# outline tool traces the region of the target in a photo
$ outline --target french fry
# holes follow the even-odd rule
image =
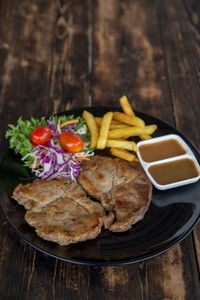
[[[130,116],[135,116],[135,115],[134,111],[133,111],[131,106],[126,96],[122,96],[119,100],[121,107],[124,113]]]
[[[84,111],[82,115],[83,119],[86,121],[86,125],[87,124],[90,131],[91,136],[90,145],[91,148],[95,148],[97,146],[98,136],[98,129],[93,115],[87,111]]]
[[[133,111],[131,106],[126,96],[122,96],[119,101],[120,101],[120,104],[124,113],[130,116],[135,116],[135,115],[134,111]],[[140,136],[139,136],[141,140],[146,140],[151,138],[150,135],[145,134],[147,135],[142,134],[144,135]],[[144,123],[143,125],[145,125]],[[142,125],[142,122],[141,123]]]
[[[97,149],[104,149],[106,146],[107,138],[110,125],[113,115],[113,112],[107,112],[103,117],[101,126],[100,131],[99,138],[97,142]]]
[[[127,127],[127,125],[121,122],[115,120],[111,120],[110,127],[110,129],[114,129],[119,128]],[[102,122],[102,118],[100,117],[95,117],[95,120],[98,127],[101,127]]]
[[[157,125],[153,124],[154,125],[148,125],[144,127],[129,127],[118,129],[110,130],[108,133],[108,139],[113,139],[122,138],[126,139],[132,136],[138,136],[142,134],[147,134],[151,135],[157,129]]]
[[[143,127],[145,126],[145,124],[143,120],[135,116],[130,116],[124,113],[118,112],[114,112],[113,115],[113,119],[119,121],[123,122],[123,123],[134,126]]]
[[[137,147],[136,143],[132,141],[122,140],[116,140],[108,139],[106,143],[106,147],[107,147],[111,148],[109,147],[120,148],[125,149],[131,151],[135,151],[135,152],[137,151]]]
[[[119,100],[121,107],[123,112],[108,112],[102,117],[95,117],[90,113],[86,111],[83,112],[83,116],[90,130],[91,136],[90,146],[99,149],[111,148],[110,149],[111,154],[115,156],[131,162],[134,161],[138,161],[137,156],[132,152],[137,152],[137,146],[135,142],[126,139],[133,137],[138,137],[142,140],[152,139],[151,135],[157,130],[157,125],[153,124],[149,125],[145,125],[145,122],[140,118],[136,116],[126,96],[122,96]]]
[[[119,122],[121,121],[113,120],[112,118],[111,124],[116,125],[121,125],[125,123]]]
[[[124,123],[118,124],[112,124],[111,122],[110,126],[109,130],[110,128],[110,130],[123,128],[127,127],[127,124],[122,124]]]
[[[114,147],[110,148],[110,151],[112,155],[123,159],[128,161],[131,162],[135,161],[138,162],[138,161],[137,157],[133,154],[123,149],[113,148]]]
[[[147,140],[153,138],[148,134],[142,134],[139,136],[141,140]]]
[[[100,117],[95,117],[95,121],[97,126],[100,127],[101,127],[102,122],[102,118]]]

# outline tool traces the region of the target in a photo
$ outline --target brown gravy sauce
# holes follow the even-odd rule
[[[141,145],[139,148],[140,154],[143,160],[147,162],[151,162],[160,160],[176,156],[181,155],[186,153],[186,151],[178,141],[174,139],[170,139],[168,140],[162,141],[148,144],[144,145]]]
[[[199,173],[194,162],[190,159],[188,158],[185,158],[174,161],[172,161],[159,164],[150,166],[148,170],[151,175],[158,184],[164,185],[196,177],[200,174]]]

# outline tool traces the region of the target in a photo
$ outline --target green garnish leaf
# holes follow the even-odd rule
[[[34,130],[39,127],[44,126],[48,126],[47,118],[43,117],[39,119],[32,117],[31,116],[30,120],[26,120],[24,121],[21,116],[20,116],[18,120],[17,121],[17,125],[9,124],[8,127],[9,128],[6,132],[5,137],[9,140],[10,144],[10,148],[14,150],[15,152],[20,154],[23,158],[26,155],[31,153],[32,151],[33,146],[30,141],[30,136],[33,130]],[[53,115],[48,118],[48,120],[49,120],[57,124],[58,124],[59,118],[61,124],[71,120],[77,119],[78,121],[74,129],[76,131],[80,128],[85,124],[86,124],[85,120],[81,117],[80,116],[76,117],[73,115],[63,115],[59,116],[57,115]],[[24,160],[24,165],[27,166],[31,166],[34,160],[34,156],[28,155]],[[85,135],[82,136],[83,141],[86,142],[90,140],[90,133],[88,128],[87,126],[87,131]]]

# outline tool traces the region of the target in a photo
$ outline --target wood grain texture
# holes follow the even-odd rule
[[[104,106],[107,102],[119,105],[118,100],[121,95],[126,94],[132,103],[135,109],[144,111],[157,116],[162,110],[162,116],[169,122],[172,115],[172,110],[170,102],[170,96],[166,79],[166,75],[164,55],[160,33],[156,15],[156,6],[155,1],[108,1],[95,1],[94,10],[94,48],[93,71],[94,84],[93,85],[93,104],[101,102]],[[164,103],[170,104],[163,110]]]
[[[87,106],[88,100],[88,91],[89,87],[88,76],[88,8],[87,0],[83,6],[82,1],[68,1],[64,4],[58,1],[33,1],[31,4],[26,1],[10,1],[10,15],[2,16],[4,23],[2,30],[1,43],[1,67],[2,71],[1,76],[1,107],[3,122],[6,126],[10,121],[15,122],[19,115],[27,118],[32,115],[37,116],[46,115],[60,111],[83,105]],[[5,33],[5,25],[9,34]],[[5,127],[3,127],[1,133],[5,132]],[[17,102],[18,110],[14,109]],[[4,140],[2,134],[0,139]]]
[[[1,55],[0,74],[0,102],[1,130],[0,137],[2,154],[7,145],[4,138],[5,131],[8,123],[13,123],[21,114],[24,118],[28,118],[32,115],[39,117],[83,105],[87,107],[89,86],[88,75],[88,5],[87,0],[83,5],[82,1],[2,1],[0,8],[1,21],[0,32],[0,51]],[[87,291],[87,280],[89,272],[87,268],[72,265],[61,262],[40,253],[17,238],[15,234],[1,215],[0,220],[0,276],[1,280],[0,299],[67,299],[86,299]]]
[[[159,21],[165,55],[168,76],[174,112],[177,128],[182,131],[200,148],[200,132],[195,127],[191,128],[191,119],[198,127],[199,121],[198,115],[200,114],[200,101],[198,100],[200,91],[199,81],[200,57],[199,41],[198,40],[199,32],[191,20],[192,6],[185,2],[184,8],[182,1],[164,1],[163,3],[158,5],[159,13]],[[194,19],[198,16],[198,11],[194,11],[193,14]]]
[[[191,44],[186,42],[192,32],[189,22],[185,5],[179,1],[164,2],[160,1],[95,1],[94,25],[93,92],[93,104],[97,103],[118,105],[117,101],[122,94],[128,95],[135,108],[152,114],[175,125],[194,141],[196,136],[191,135],[189,119],[198,121],[199,103],[194,95],[193,105],[195,109],[191,110],[191,103],[188,99],[189,92],[199,94],[198,88],[195,88],[197,77],[193,68],[194,58],[191,64],[188,57],[189,50],[192,56],[195,51],[200,51],[194,37],[192,43],[195,49],[191,51]],[[128,275],[128,282],[134,285],[135,296],[131,295],[123,289],[126,276],[127,268],[122,267],[117,276],[121,281],[114,280],[116,285],[113,290],[113,275],[107,276],[106,270],[103,276],[103,286],[107,286],[107,295],[110,291],[111,299],[117,296],[117,291],[123,290],[127,299],[185,299],[199,299],[199,285],[198,268],[196,264],[196,253],[191,251],[193,247],[193,240],[191,236],[181,246],[179,245],[161,256],[154,259],[147,263],[142,264],[140,277],[134,275],[134,282],[130,282],[132,278]],[[174,38],[174,24],[171,19],[179,25],[177,35],[184,34],[181,42]],[[180,76],[179,68],[185,69],[185,60],[189,71]],[[184,49],[188,47],[187,52],[179,53],[179,49]],[[195,76],[195,81],[191,78],[188,83],[189,76]],[[196,237],[196,244],[199,245],[199,239]],[[194,129],[194,133],[198,135],[198,131]],[[146,279],[140,283],[142,277]],[[196,142],[200,139],[196,137]],[[174,94],[176,89],[176,98]],[[190,267],[192,262],[192,270]]]
[[[7,146],[4,136],[8,123],[15,122],[20,115],[27,119],[32,115],[38,117],[77,107],[90,105],[97,106],[119,106],[118,99],[123,94],[127,95],[135,109],[151,114],[168,122],[183,132],[200,148],[200,116],[200,95],[199,80],[200,76],[199,23],[200,0],[151,0],[88,0],[84,1],[78,0],[31,0],[1,0],[0,5],[0,107],[1,129],[0,133],[1,156]],[[163,254],[143,263],[133,265],[116,267],[88,267],[69,264],[47,256],[29,246],[19,239],[0,213],[0,299],[71,299],[110,300],[114,299],[155,300],[193,300],[200,299],[199,271],[200,267],[200,226],[180,244]]]
[[[200,5],[198,1],[175,1],[167,1],[159,5],[159,13],[158,17],[163,41],[163,46],[165,53],[166,63],[174,112],[176,127],[191,139],[200,151],[200,132],[198,129],[200,125],[199,114],[200,116],[200,102],[199,98],[200,92],[200,56],[199,39],[200,41],[199,19]],[[200,227],[198,226],[194,231],[194,235],[198,264],[200,267],[200,251],[199,253],[200,238],[199,231]],[[191,121],[195,125],[191,127]]]
[[[147,112],[167,121],[181,130],[194,141],[196,137],[191,135],[189,120],[198,120],[199,104],[194,94],[193,104],[195,108],[191,110],[192,103],[188,100],[189,92],[199,94],[198,88],[195,88],[197,76],[193,70],[193,63],[189,61],[188,52],[193,55],[195,51],[200,51],[194,37],[192,44],[195,50],[191,50],[191,43],[185,44],[191,34],[191,30],[185,5],[180,1],[100,1],[95,1],[94,8],[94,35],[93,40],[94,44],[93,59],[93,103],[118,105],[118,99],[123,94],[127,95],[136,109]],[[193,248],[193,241],[191,236],[181,245],[177,246],[163,255],[143,264],[140,276],[134,276],[134,289],[136,299],[181,299],[197,299],[199,295],[199,284],[198,269],[196,265],[196,253],[188,250]],[[121,281],[114,280],[116,286],[113,290],[113,276],[107,276],[106,270],[103,276],[103,286],[107,286],[107,293],[110,291],[111,299],[117,296],[117,291],[123,290],[127,299],[135,299],[123,289],[127,268],[122,267],[117,276]],[[190,267],[189,257],[193,263],[193,272]],[[182,42],[176,38],[183,33]],[[181,76],[179,69],[184,70],[188,68]],[[191,76],[195,76],[196,80],[188,79]],[[141,285],[141,277],[146,278]],[[174,29],[175,22],[179,29]],[[194,134],[199,134],[194,127]],[[128,276],[128,283],[132,278]],[[186,254],[188,259],[183,260]],[[155,296],[155,290],[159,292]],[[199,141],[198,136],[195,140]],[[197,246],[199,240],[197,237]]]

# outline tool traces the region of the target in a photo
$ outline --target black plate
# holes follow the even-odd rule
[[[200,215],[200,182],[177,188],[166,191],[159,191],[153,188],[153,195],[150,207],[143,220],[135,224],[132,229],[122,233],[113,233],[108,230],[103,230],[99,237],[93,240],[62,247],[54,243],[48,242],[42,239],[36,235],[34,229],[29,226],[24,220],[24,215],[25,211],[22,206],[18,205],[11,197],[14,187],[20,182],[25,183],[31,181],[32,179],[29,169],[23,167],[19,157],[9,150],[1,163],[0,168],[0,199],[1,209],[5,217],[16,232],[23,240],[35,248],[45,253],[61,260],[73,263],[88,265],[116,265],[140,262],[153,257],[166,251],[181,241],[192,231],[199,221]],[[162,121],[148,115],[138,112],[135,113],[144,120],[146,124],[158,124],[158,129],[153,136],[159,136],[171,133],[179,134],[192,149],[198,161],[200,161],[200,155],[195,147],[185,136],[169,125]],[[106,112],[115,108],[84,108],[97,116],[101,116]],[[70,114],[81,115],[83,108],[62,113],[63,114]]]

